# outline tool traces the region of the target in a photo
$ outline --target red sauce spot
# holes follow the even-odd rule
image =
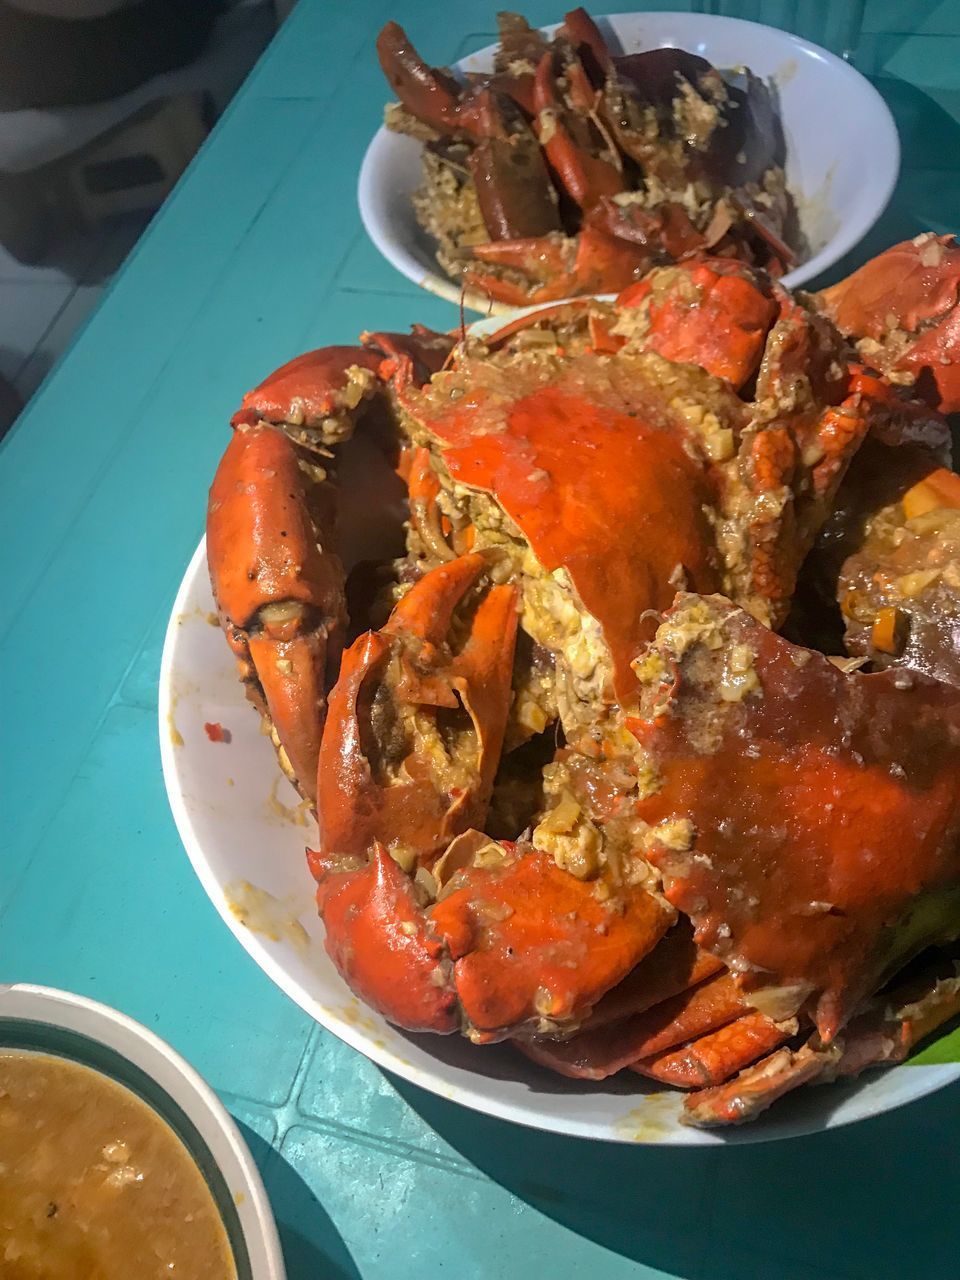
[[[222,742],[228,744],[231,742],[231,733],[218,722],[205,722],[204,726],[204,730],[208,738],[212,742]]]

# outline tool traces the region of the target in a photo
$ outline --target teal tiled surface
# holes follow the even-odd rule
[[[205,492],[238,391],[293,352],[372,328],[455,323],[455,311],[392,273],[364,238],[355,207],[355,182],[364,147],[380,117],[384,91],[371,51],[373,33],[388,16],[403,21],[435,61],[451,60],[490,40],[493,5],[470,0],[439,10],[427,0],[367,0],[354,6],[303,0],[75,343],[0,450],[0,531],[4,586],[0,646],[5,731],[0,740],[0,978],[62,985],[112,1003],[162,1033],[212,1081],[242,1125],[272,1194],[291,1279],[441,1275],[500,1280],[677,1276],[690,1280],[875,1280],[957,1276],[960,1088],[852,1129],[792,1143],[702,1152],[600,1147],[525,1131],[470,1113],[392,1079],[318,1028],[272,986],[223,928],[189,868],[165,803],[156,740],[156,682],[164,625],[179,578],[201,530]],[[875,82],[895,112],[904,144],[904,174],[883,224],[849,260],[924,228],[956,230],[960,215],[960,3],[917,0],[706,0],[676,6],[772,21],[845,54]],[[555,20],[561,10],[540,0],[524,7],[536,22]]]

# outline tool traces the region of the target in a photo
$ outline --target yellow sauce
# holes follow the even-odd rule
[[[175,1280],[235,1280],[236,1273],[224,1225],[200,1171],[172,1129],[148,1105],[124,1087],[96,1071],[66,1059],[37,1053],[0,1050],[0,1275],[5,1280]]]
[[[306,952],[310,945],[310,936],[299,920],[293,903],[282,901],[267,891],[245,880],[241,880],[228,885],[225,890],[226,903],[230,911],[248,930],[262,935],[275,942],[288,941],[300,952]],[[300,913],[313,907],[312,897],[300,905]]]

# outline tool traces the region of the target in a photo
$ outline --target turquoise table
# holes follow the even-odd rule
[[[363,150],[379,120],[385,90],[372,53],[373,35],[388,16],[403,20],[435,61],[451,60],[490,40],[492,0],[369,0],[352,4],[302,0],[75,343],[9,436],[0,452],[0,546],[3,550],[0,977],[68,987],[119,1007],[165,1036],[209,1078],[243,1127],[271,1192],[292,1279],[452,1276],[460,1280],[676,1276],[694,1280],[886,1280],[959,1275],[960,1087],[846,1131],[792,1142],[696,1152],[592,1145],[529,1132],[464,1111],[387,1076],[313,1024],[263,976],[218,920],[180,848],[162,787],[156,728],[156,685],[163,630],[180,576],[201,533],[205,495],[239,393],[276,364],[305,347],[350,340],[362,327],[451,326],[454,309],[414,289],[382,263],[360,229],[354,187]],[[779,0],[710,8],[765,19],[852,54],[892,104],[903,136],[906,172],[874,245],[924,229],[955,230],[960,219],[960,4],[919,0]],[[524,8],[536,22],[556,19],[560,8],[535,0]]]

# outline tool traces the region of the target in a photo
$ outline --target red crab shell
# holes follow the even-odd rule
[[[672,601],[679,573],[699,590],[712,591],[719,583],[705,511],[713,497],[707,472],[684,447],[688,428],[651,383],[638,377],[618,388],[586,357],[559,370],[548,386],[534,371],[527,380],[519,368],[505,373],[486,363],[472,364],[468,394],[454,398],[446,381],[416,402],[417,416],[442,444],[444,461],[454,481],[492,493],[548,571],[566,570],[584,607],[597,619],[613,658],[615,695],[628,700],[636,684],[629,664],[655,627],[647,611],[663,609]]]

